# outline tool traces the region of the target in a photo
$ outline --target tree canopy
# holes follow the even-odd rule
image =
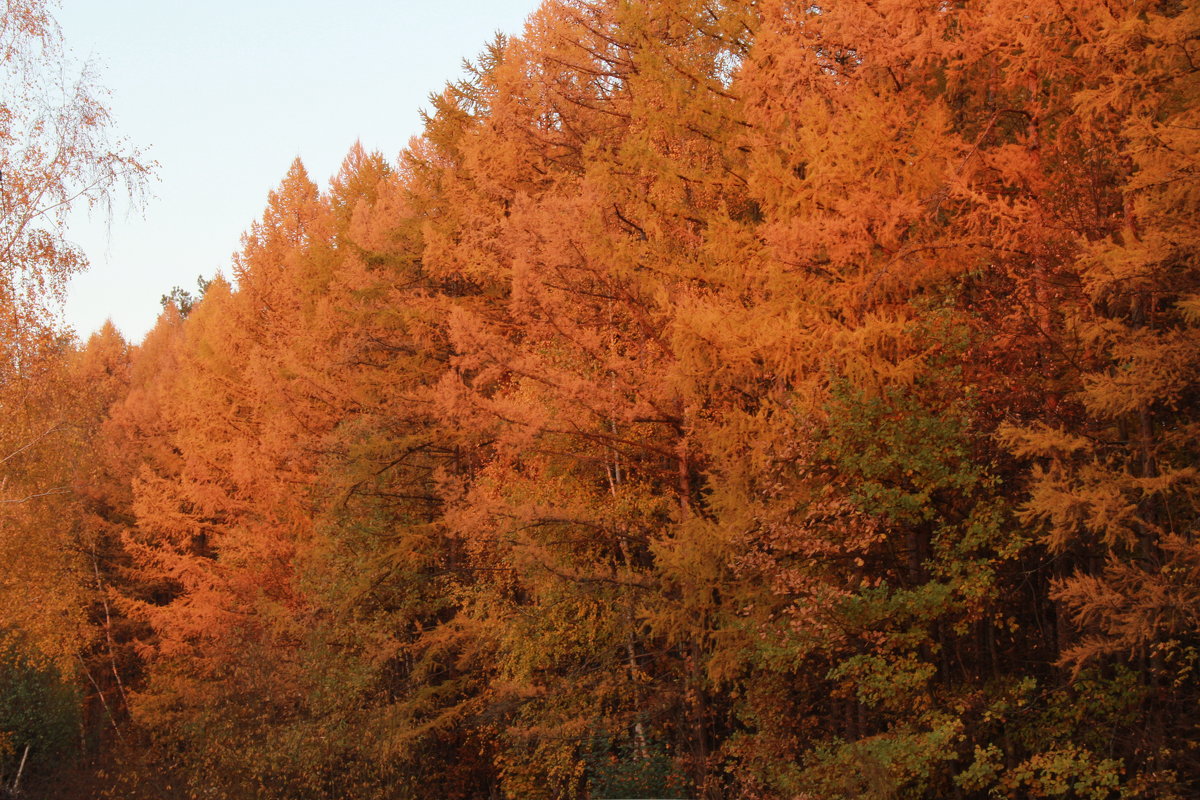
[[[516,37],[499,37],[430,103],[422,134],[393,162],[356,144],[325,188],[296,160],[245,235],[228,275],[166,297],[157,327],[136,347],[106,327],[83,346],[51,336],[9,419],[18,446],[69,422],[70,434],[4,463],[23,487],[55,487],[3,520],[5,630],[34,638],[107,755],[108,796],[248,798],[1026,798],[1190,798],[1200,791],[1198,506],[1200,254],[1200,9],[1193,0],[927,1],[547,0]],[[23,729],[0,727],[0,764],[8,767]],[[26,659],[13,674],[38,687],[51,667]],[[41,616],[17,614],[17,594],[40,597]],[[65,263],[56,255],[40,267],[50,287]],[[28,267],[14,265],[7,286],[26,286]]]

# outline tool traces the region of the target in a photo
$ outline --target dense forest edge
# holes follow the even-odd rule
[[[81,82],[48,126],[10,88],[56,57],[55,30],[43,0],[17,0],[0,14],[8,93],[0,120],[0,191],[0,795],[180,800],[726,798],[773,799],[1200,798],[1200,3],[1185,0],[546,0],[517,37],[498,37],[429,105],[422,134],[394,161],[356,145],[323,189],[297,159],[246,234],[228,273],[172,293],[144,342],[126,342],[111,324],[80,342],[56,324],[52,305],[81,259],[44,197],[94,202],[141,187],[150,169],[126,143],[109,141],[103,103]],[[12,144],[50,131],[59,150]]]

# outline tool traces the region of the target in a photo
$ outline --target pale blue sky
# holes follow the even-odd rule
[[[497,31],[517,34],[539,0],[340,0],[192,0],[63,0],[58,16],[68,48],[77,59],[96,62],[121,133],[161,165],[145,210],[131,215],[120,202],[106,233],[104,221],[80,216],[72,223],[72,236],[93,262],[89,271],[73,280],[65,309],[66,321],[84,338],[109,317],[130,340],[140,340],[160,312],[159,298],[177,284],[192,289],[198,275],[226,271],[242,234],[265,207],[267,192],[278,184],[294,157],[301,156],[313,179],[323,186],[356,139],[392,160],[420,129],[418,110],[449,80],[459,77],[462,58],[474,58]]]

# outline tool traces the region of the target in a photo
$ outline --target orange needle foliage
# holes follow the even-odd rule
[[[80,355],[80,374],[113,376],[89,412],[97,465],[72,511],[118,567],[93,577],[112,608],[81,618],[129,699],[133,728],[153,738],[143,762],[169,766],[172,796],[257,797],[1186,798],[1200,790],[1194,714],[1200,641],[1196,407],[1200,313],[1196,163],[1200,13],[1193,2],[835,0],[829,3],[569,0],[542,4],[520,38],[499,38],[432,102],[423,132],[393,165],[355,145],[325,192],[295,163],[246,237],[232,272],[184,314],[171,305],[128,365],[110,331]]]

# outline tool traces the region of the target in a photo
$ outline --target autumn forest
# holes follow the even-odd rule
[[[518,37],[496,37],[428,106],[423,131],[395,160],[355,145],[324,186],[295,161],[223,273],[172,293],[144,342],[126,342],[112,325],[80,340],[52,312],[68,276],[84,267],[60,209],[139,189],[151,168],[110,133],[102,96],[82,86],[53,110],[36,104],[33,74],[58,48],[45,0],[12,0],[0,15],[6,85],[0,135],[0,796],[184,800],[724,798],[774,799],[1200,798],[1200,2],[1180,0],[545,0]]]

